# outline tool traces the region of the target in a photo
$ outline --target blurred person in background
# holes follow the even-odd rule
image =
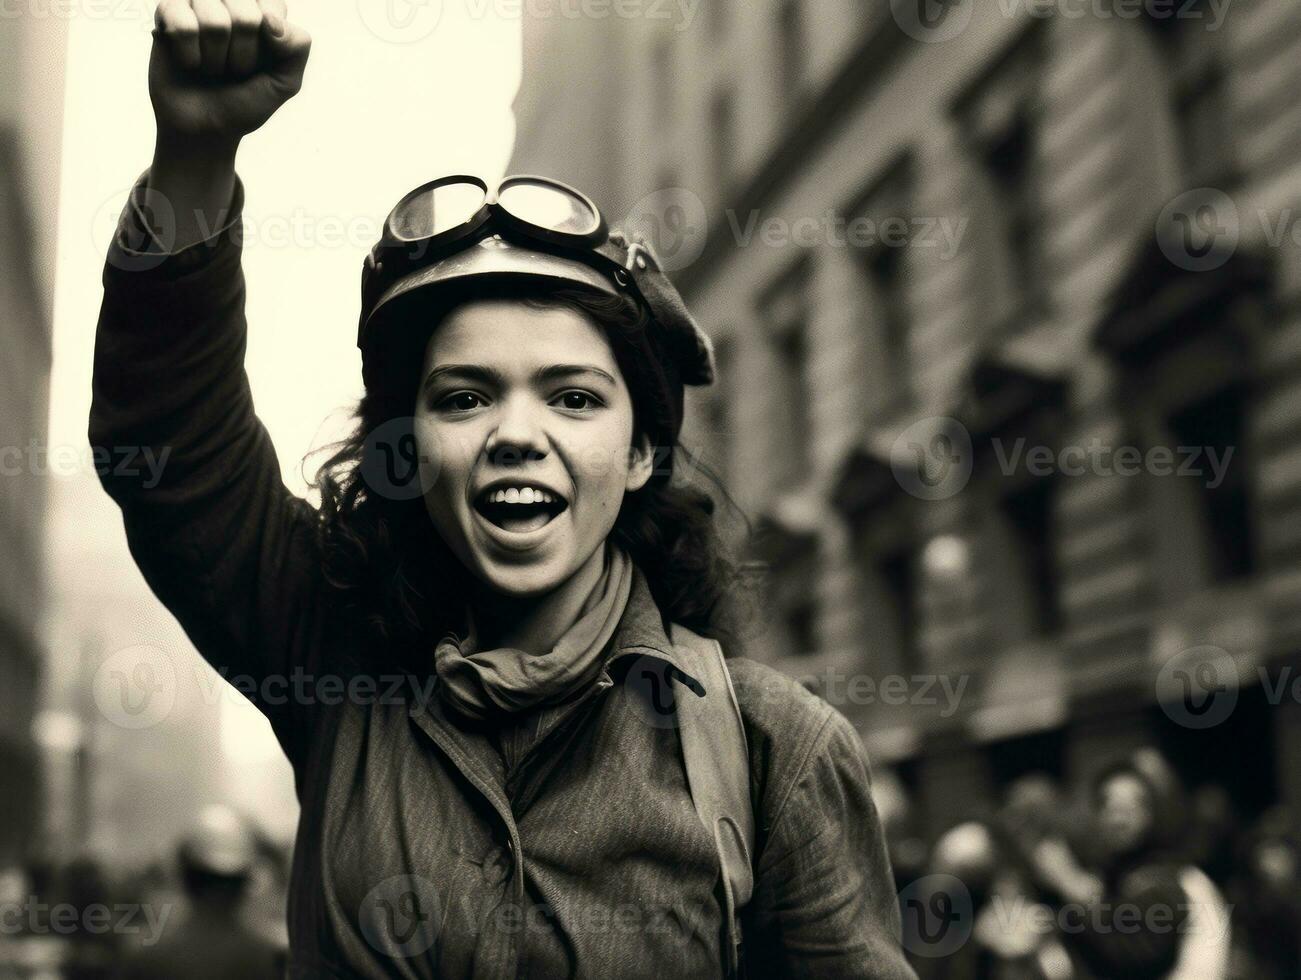
[[[55,975],[53,971],[63,957],[62,945],[51,937],[42,935],[32,928],[37,924],[31,921],[31,904],[34,898],[34,883],[23,866],[15,864],[0,869],[0,980],[27,980],[32,977],[51,977]]]
[[[903,783],[893,771],[884,767],[873,774],[872,793],[885,835],[897,894],[926,872],[928,845],[917,829],[917,820],[911,797]]]
[[[1019,867],[1002,836],[990,823],[970,820],[950,828],[936,840],[928,870],[937,885],[954,893],[945,896],[949,905],[965,914],[970,903],[970,935],[954,952],[940,958],[915,957],[914,964],[922,980],[1072,980],[1071,962],[1052,928],[1051,910],[1037,901],[1024,869]]]
[[[1158,978],[1169,980],[1226,980],[1229,968],[1229,938],[1228,907],[1210,879],[1177,850],[1184,817],[1178,785],[1167,763],[1154,751],[1146,749],[1103,769],[1092,782],[1090,795],[1097,834],[1097,867],[1087,867],[1063,838],[1047,838],[1026,850],[1039,887],[1055,908],[1063,940],[1092,976],[1100,980]]]
[[[1036,772],[1021,776],[1010,783],[994,818],[994,823],[1003,839],[1013,841],[1022,847],[1030,848],[1048,838],[1062,838],[1073,845],[1078,844],[1082,835],[1066,797],[1056,780],[1044,773]]]
[[[1219,888],[1227,888],[1234,873],[1238,856],[1236,852],[1243,829],[1232,798],[1225,787],[1216,783],[1205,783],[1194,791],[1191,802],[1187,852],[1189,859],[1206,873]]]
[[[115,977],[119,980],[273,980],[284,975],[283,953],[269,940],[245,922],[244,911],[248,888],[258,859],[257,842],[251,828],[236,812],[217,804],[203,808],[194,826],[177,848],[177,865],[186,904],[178,916],[169,917],[161,938],[126,955]]]
[[[1238,975],[1256,980],[1298,980],[1301,976],[1301,849],[1294,831],[1295,821],[1287,810],[1279,808],[1265,814],[1242,843],[1240,871],[1230,886],[1230,896],[1233,902],[1235,930],[1242,947],[1242,961],[1237,970]]]
[[[287,916],[288,890],[292,855],[290,845],[274,839],[256,825],[252,828],[255,836],[255,859],[251,870],[245,905],[246,919],[249,925],[276,948],[281,959],[287,961],[288,951]]]

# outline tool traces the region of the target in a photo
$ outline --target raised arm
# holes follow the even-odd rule
[[[234,164],[237,149],[243,137],[261,127],[301,87],[312,41],[305,31],[287,21],[284,0],[162,0],[156,8],[154,38],[149,69],[149,89],[156,120],[157,138],[148,186],[164,210],[174,214],[174,225],[164,229],[163,251],[176,251],[210,236],[232,196],[235,179]]]
[[[271,440],[256,416],[243,363],[246,341],[240,235],[243,186],[234,171],[235,151],[242,136],[259,125],[298,88],[291,71],[300,78],[310,42],[302,31],[283,26],[279,38],[269,38],[274,17],[258,15],[251,63],[247,61],[248,38],[213,11],[230,9],[198,0],[194,7],[165,0],[159,11],[149,81],[159,127],[154,160],[133,188],[103,270],[104,295],[97,328],[89,441],[119,457],[128,446],[137,465],[102,468],[100,482],[121,508],[130,550],[150,587],[177,618],[204,657],[227,676],[244,675],[260,683],[301,663],[318,598],[314,510],[286,488]],[[292,740],[292,704],[263,700],[254,689],[251,697],[266,711],[288,751]]]

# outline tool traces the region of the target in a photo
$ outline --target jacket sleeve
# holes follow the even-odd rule
[[[838,711],[830,710],[810,749],[802,770],[780,808],[759,862],[749,924],[742,922],[746,964],[752,975],[885,980],[917,980],[901,949],[901,919],[882,827],[870,790],[870,767],[862,741],[850,723]]]
[[[243,185],[237,176],[228,220],[211,237],[172,254],[163,250],[142,217],[148,169],[137,180],[108,251],[102,277],[104,292],[97,328],[88,434],[95,458],[136,459],[136,466],[96,467],[105,490],[120,507],[131,554],[154,593],[175,616],[204,658],[264,711],[292,760],[297,720],[289,675],[316,647],[304,636],[317,603],[316,510],[284,486],[275,449],[254,408],[243,360],[246,346],[245,285],[241,264]]]

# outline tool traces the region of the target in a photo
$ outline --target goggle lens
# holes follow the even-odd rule
[[[390,220],[391,233],[400,241],[413,242],[439,235],[471,220],[484,205],[487,195],[485,187],[466,181],[461,181],[425,188],[399,204]]]
[[[498,203],[515,218],[528,224],[555,232],[577,235],[589,235],[599,226],[601,218],[588,203],[559,187],[527,178],[517,178],[505,182],[498,191]]]

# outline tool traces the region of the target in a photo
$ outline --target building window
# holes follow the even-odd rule
[[[781,485],[790,486],[802,483],[808,472],[812,431],[810,407],[811,392],[808,382],[808,335],[807,267],[800,263],[761,295],[757,311],[763,325],[770,351],[773,368],[773,382],[770,394],[773,410],[773,472]]]
[[[1167,416],[1167,428],[1175,442],[1175,460],[1182,462],[1196,452],[1201,475],[1193,478],[1199,490],[1200,519],[1209,536],[1208,573],[1212,585],[1249,577],[1257,568],[1257,557],[1251,519],[1251,503],[1247,478],[1248,466],[1243,456],[1245,429],[1245,387],[1234,383],[1204,396]],[[1220,461],[1220,472],[1214,472],[1211,460]]]
[[[1030,116],[1024,111],[1019,111],[1005,130],[987,148],[984,163],[995,182],[998,198],[1005,208],[1008,243],[1015,267],[1020,274],[1028,277],[1036,274],[1038,247],[1036,236],[1039,223],[1036,197],[1030,193],[1033,178],[1031,173],[1032,127]]]
[[[778,25],[779,63],[778,80],[781,87],[780,98],[788,113],[796,111],[801,107],[806,77],[806,39],[804,31],[802,0],[782,0],[778,10]]]
[[[1040,113],[1039,101],[1045,57],[1043,25],[1035,24],[976,86],[962,97],[954,108],[964,138],[993,193],[995,214],[1001,221],[1004,245],[1012,261],[1014,284],[1019,306],[1036,305],[1042,298],[1042,226],[1038,171],[1035,156]]]
[[[764,579],[764,608],[758,612],[769,631],[768,649],[777,657],[806,656],[817,652],[819,646],[818,625],[820,606],[818,595],[819,548],[816,530],[791,526],[769,514],[760,518],[760,530],[753,540],[759,549],[760,560],[767,570]]]
[[[1062,628],[1063,622],[1059,600],[1059,586],[1053,547],[1055,538],[1052,515],[1054,482],[1045,477],[1029,477],[1024,485],[1004,495],[999,502],[999,509],[1010,531],[1011,543],[1017,553],[1027,606],[1025,619],[1030,637],[1054,635]]]
[[[891,367],[891,389],[898,400],[906,401],[911,395],[911,367],[909,351],[909,319],[903,273],[903,248],[880,245],[869,255],[864,267],[873,287],[874,296],[878,303],[877,313],[886,360]]]
[[[894,667],[902,673],[906,673],[920,666],[917,659],[915,596],[916,585],[915,556],[911,550],[903,550],[882,557],[874,564],[886,591],[895,629]]]
[[[900,242],[892,237],[891,224],[906,223],[911,210],[911,170],[908,159],[897,163],[856,203],[846,209],[851,221],[862,221],[877,231],[869,243],[857,250],[858,267],[864,278],[863,321],[875,335],[870,361],[885,368],[872,371],[878,379],[877,388],[884,393],[885,407],[909,402],[912,394],[911,376],[909,295],[907,277],[907,238]]]
[[[995,496],[990,500],[981,538],[983,608],[989,637],[998,647],[1010,649],[1057,636],[1063,627],[1052,508],[1056,483],[1051,477],[1024,475],[1011,487],[1002,486],[1003,477],[994,483]]]
[[[784,475],[788,484],[797,483],[808,462],[809,429],[806,326],[801,319],[793,319],[778,325],[772,338],[780,389],[776,396],[782,406],[781,432],[778,463],[776,469]]]
[[[1231,148],[1235,144],[1227,128],[1229,120],[1227,82],[1218,53],[1219,35],[1207,27],[1207,18],[1172,16],[1150,20],[1168,71],[1171,112],[1175,122],[1182,168],[1189,186],[1205,184],[1219,185],[1232,180],[1235,168]]]
[[[1109,355],[1120,369],[1118,396],[1132,440],[1151,455],[1135,473],[1143,492],[1142,556],[1151,570],[1151,591],[1160,603],[1173,607],[1194,600],[1209,587],[1254,576],[1263,558],[1257,520],[1252,396],[1269,308],[1270,267],[1251,252],[1240,250],[1213,272],[1191,272],[1173,265],[1159,248],[1148,246],[1149,254],[1136,262],[1098,328],[1095,346]]]
[[[712,150],[712,165],[713,177],[719,196],[725,199],[731,191],[734,182],[735,118],[734,98],[731,90],[723,89],[716,94],[711,107]]]

